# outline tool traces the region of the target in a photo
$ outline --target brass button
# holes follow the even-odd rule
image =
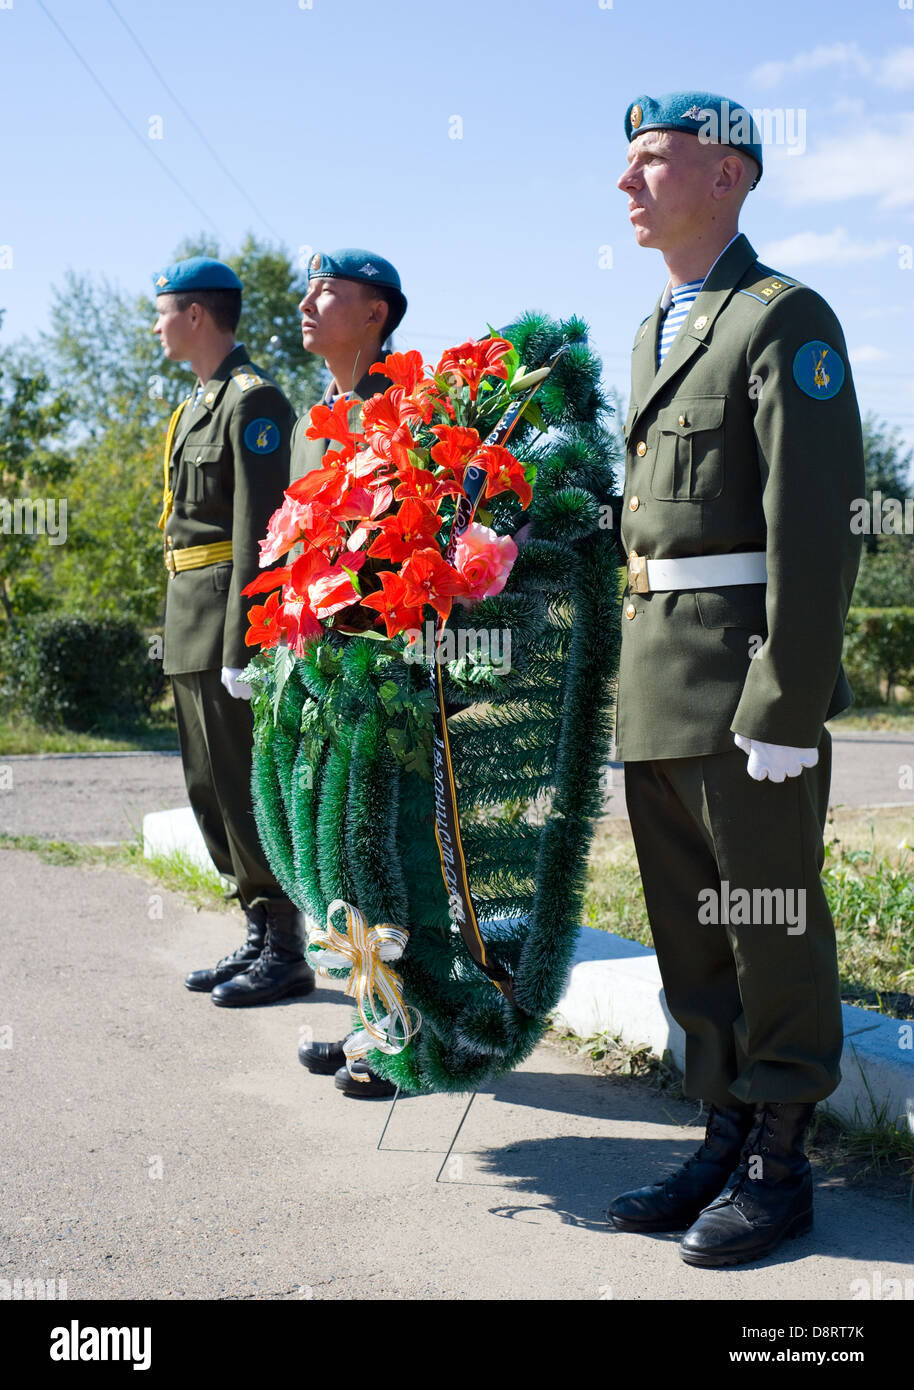
[[[647,447],[645,441],[640,441],[636,448],[636,452],[639,457],[643,457],[647,451]]]
[[[640,505],[640,500],[638,496],[634,494],[629,501],[629,507],[631,511],[636,511]]]
[[[684,415],[680,414],[678,418],[678,423],[680,427],[686,426],[686,419]]]
[[[207,404],[211,404],[215,398],[215,393],[211,391],[206,393],[204,397],[204,402]]]
[[[626,606],[625,613],[626,618],[630,620],[636,616],[636,609],[634,604],[630,603]]]

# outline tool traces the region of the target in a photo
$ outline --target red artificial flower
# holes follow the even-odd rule
[[[400,573],[405,585],[404,596],[409,605],[420,606],[427,603],[436,609],[443,618],[447,618],[451,610],[453,595],[468,594],[468,584],[457,571],[446,562],[437,548],[425,548],[413,552],[403,566]]]
[[[363,423],[365,434],[374,453],[399,466],[408,465],[408,450],[416,448],[416,442],[407,424],[402,421],[396,403],[390,397],[397,388],[392,388],[388,393],[370,398],[363,406]]]
[[[446,351],[435,370],[437,375],[451,374],[468,384],[471,403],[476,400],[480,382],[485,374],[507,379],[507,368],[501,359],[512,350],[512,344],[498,337],[490,337],[476,342],[468,341]]]
[[[409,628],[422,629],[422,608],[406,601],[406,585],[403,579],[394,572],[387,570],[379,574],[383,590],[366,595],[361,601],[362,606],[379,610],[377,621],[384,620],[389,639]]]
[[[272,592],[263,605],[252,605],[248,614],[249,626],[245,636],[245,645],[250,646],[260,645],[264,651],[276,645],[283,635],[283,628],[277,617],[280,604],[279,590]]]
[[[302,656],[306,645],[323,635],[324,628],[305,600],[298,596],[290,596],[284,601],[278,616],[284,630],[288,646],[298,656]]]
[[[287,582],[291,573],[291,566],[284,566],[277,569],[265,571],[259,575],[241,590],[242,596],[249,597],[261,593],[277,589]]]
[[[359,596],[346,569],[352,571],[360,569],[366,554],[360,551],[347,556],[345,569],[341,563],[330,567],[326,572],[310,582],[307,589],[309,603],[316,617],[321,618],[328,617],[337,611],[359,601]]]
[[[361,436],[352,432],[349,426],[349,413],[353,403],[345,396],[340,396],[331,407],[321,403],[314,406],[310,412],[311,425],[306,432],[306,437],[310,439],[326,439],[335,441],[347,448],[354,447]]]
[[[525,510],[532,499],[532,487],[526,478],[523,466],[517,458],[502,446],[488,445],[482,447],[469,462],[484,468],[487,472],[486,497],[488,498],[507,490],[515,491],[520,500]]]
[[[461,496],[464,492],[459,482],[449,479],[439,479],[430,470],[409,466],[397,471],[394,493],[399,502],[407,498],[414,498],[427,503],[434,503],[446,495]]]
[[[437,535],[442,523],[435,511],[414,498],[407,498],[393,515],[384,518],[377,524],[381,533],[369,548],[368,555],[390,559],[399,564],[416,550],[435,544]]]
[[[479,434],[475,429],[462,426],[439,425],[431,430],[439,442],[431,448],[431,458],[439,465],[453,472],[458,482],[462,480],[465,465],[481,443]]]
[[[394,386],[403,388],[407,393],[411,393],[425,372],[421,353],[415,349],[404,353],[393,353],[386,356],[383,363],[375,363],[369,369],[369,373],[384,375]]]

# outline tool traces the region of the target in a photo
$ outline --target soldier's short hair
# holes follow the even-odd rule
[[[382,343],[386,343],[392,336],[405,314],[406,306],[402,293],[393,287],[365,284],[364,290],[367,297],[383,300],[387,307],[387,313],[382,331]]]
[[[234,332],[237,328],[240,318],[242,305],[241,291],[236,289],[205,289],[175,293],[176,309],[183,313],[192,303],[196,303],[209,313],[217,329],[223,332]]]

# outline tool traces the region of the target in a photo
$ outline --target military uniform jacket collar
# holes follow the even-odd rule
[[[251,361],[244,344],[236,344],[216,370],[211,378],[204,386],[196,407],[185,407],[173,447],[173,454],[178,450],[191,429],[209,416],[217,404],[229,381],[234,368],[245,365]]]
[[[637,408],[632,424],[651,402],[689,361],[712,330],[715,319],[730,299],[745,274],[757,260],[756,252],[744,234],[740,234],[729,245],[714,264],[692,307],[688,320],[682,326],[659,369],[656,365],[663,293],[659,298],[652,314],[643,326],[635,345],[632,362],[632,398]]]

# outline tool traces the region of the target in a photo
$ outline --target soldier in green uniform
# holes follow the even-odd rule
[[[390,349],[389,340],[408,308],[398,272],[388,260],[362,248],[343,248],[330,253],[316,252],[309,261],[307,293],[300,303],[303,348],[322,357],[331,379],[321,400],[329,405],[345,393],[352,404],[351,428],[359,428],[361,404],[372,396],[385,391],[392,383],[381,373],[371,373],[371,366],[382,362]],[[329,1043],[304,1041],[299,1045],[299,1061],[314,1074],[334,1075],[336,1087],[348,1095],[366,1099],[392,1095],[396,1089],[361,1062],[352,1064],[364,1079],[355,1083],[346,1068],[342,1041]],[[292,434],[291,477],[292,481],[319,467],[329,441],[307,439],[311,413],[298,418]]]
[[[258,572],[259,542],[287,487],[293,410],[283,394],[234,338],[241,310],[241,283],[230,267],[209,258],[195,257],[172,265],[155,277],[158,316],[154,328],[168,359],[189,362],[198,379],[195,391],[171,417],[166,445],[164,506],[160,523],[168,572],[163,669],[171,676],[187,792],[209,853],[218,870],[234,883],[247,920],[247,941],[213,968],[192,972],[184,982],[190,990],[209,991],[218,1005],[257,1004],[314,990],[314,975],[304,959],[303,920],[275,880],[260,844],[251,803],[252,726],[249,688],[239,679],[250,653],[245,643],[249,603],[240,592]]]
[[[819,878],[830,775],[830,740],[824,723],[852,699],[841,665],[843,629],[858,566],[860,542],[850,533],[850,505],[865,485],[860,421],[842,330],[827,302],[792,277],[762,265],[737,224],[742,203],[762,175],[762,147],[747,110],[712,93],[688,92],[634,101],[625,117],[629,164],[620,179],[638,244],[662,251],[670,282],[635,336],[621,534],[628,567],[618,687],[616,746],[624,765],[627,803],[668,1006],[686,1033],[686,1091],[711,1106],[704,1143],[682,1168],[662,1181],[614,1199],[609,1216],[629,1231],[688,1230],[679,1251],[688,1263],[716,1266],[755,1260],[812,1226],[812,1180],[801,1142],[816,1104],[838,1084],[842,1031],[834,928]]]

